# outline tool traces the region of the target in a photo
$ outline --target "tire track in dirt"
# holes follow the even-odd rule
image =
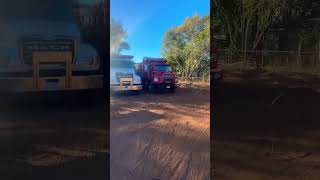
[[[317,77],[300,74],[298,78],[293,75],[280,74],[280,73],[262,74],[258,72],[254,72],[246,77],[241,76],[247,72],[243,72],[232,76],[241,77],[237,79],[226,79],[221,83],[219,89],[215,92],[216,103],[215,124],[215,133],[212,145],[213,153],[212,153],[215,173],[213,178],[222,180],[235,179],[241,180],[254,179],[267,180],[271,179],[278,180],[314,180],[319,179],[320,175],[319,166],[320,159],[319,152],[319,110],[320,95],[317,91],[320,87],[320,79]],[[268,77],[263,79],[260,77]]]
[[[111,168],[114,172],[110,171],[112,179],[123,177],[127,177],[126,172],[130,172],[131,180],[157,179],[161,179],[173,180],[177,179],[204,180],[209,179],[210,155],[210,133],[209,92],[208,90],[203,93],[192,94],[193,90],[186,88],[180,88],[175,94],[146,94],[139,96],[119,97],[112,102],[111,107],[112,114],[111,121],[111,167],[122,167],[121,170],[115,168]]]

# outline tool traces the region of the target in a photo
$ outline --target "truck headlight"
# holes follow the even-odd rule
[[[116,80],[112,78],[111,80],[110,78],[110,83],[112,84],[116,84],[117,82],[117,80]]]
[[[158,78],[154,78],[154,82],[158,82],[160,80]]]
[[[138,84],[142,83],[141,82],[141,80],[139,79],[135,79],[134,82]]]
[[[94,57],[90,57],[86,59],[84,59],[77,61],[77,64],[80,65],[85,65],[94,66],[92,65],[97,66],[101,65],[100,64],[100,59],[98,55]]]
[[[95,63],[95,59],[93,58],[89,58],[87,62],[88,62],[88,65],[93,65]]]

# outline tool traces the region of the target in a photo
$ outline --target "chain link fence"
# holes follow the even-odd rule
[[[204,75],[200,77],[196,76],[190,77],[188,78],[184,77],[180,77],[178,78],[179,82],[192,83],[210,83],[210,76],[206,75]]]
[[[259,50],[257,51],[242,51],[240,50],[235,53],[234,51],[232,52],[227,49],[219,50],[219,62],[223,69],[255,69],[259,68],[275,72],[294,72],[305,73],[320,74],[320,57],[319,52],[308,52],[286,51]],[[236,54],[238,55],[231,55]]]

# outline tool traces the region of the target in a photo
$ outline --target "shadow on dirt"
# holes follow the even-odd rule
[[[21,112],[40,111],[75,111],[83,109],[88,109],[105,110],[108,103],[107,98],[102,91],[96,91],[94,92],[52,92],[30,93],[3,94],[0,94],[1,101],[0,104],[1,111]]]
[[[320,81],[319,76],[297,73],[274,73],[261,70],[255,71],[235,71],[225,72],[226,78],[215,91],[213,95],[214,117],[214,127],[217,132],[230,131],[247,131],[274,130],[281,131],[290,130],[292,131],[306,128],[311,129],[315,129],[320,128],[320,123],[316,120],[320,115],[318,110],[320,106],[320,94],[317,88],[320,88]]]
[[[141,110],[137,111],[131,112],[130,113],[122,115],[119,116],[118,123],[130,125],[128,124],[134,124],[147,123],[153,121],[160,120],[158,119],[164,118],[164,116],[151,112],[147,110]]]
[[[109,175],[109,153],[99,153],[93,152],[93,155],[89,157],[77,156],[76,153],[84,153],[89,151],[93,148],[109,149],[109,118],[106,110],[107,104],[92,104],[91,95],[85,94],[40,94],[25,94],[5,95],[1,94],[0,111],[0,142],[1,146],[0,155],[0,173],[1,179],[24,179],[28,180],[47,179],[106,179]],[[25,161],[31,160],[35,163],[36,161],[35,156],[40,156],[42,160],[54,161],[52,166],[34,166]],[[67,149],[67,151],[62,153],[52,153],[48,150],[41,150],[34,148],[38,146],[47,146],[56,149]],[[72,159],[69,161],[63,161],[66,159]],[[81,147],[81,151],[76,149]],[[103,132],[102,134],[96,132]]]
[[[213,177],[223,179],[289,179],[317,179],[319,172],[314,165],[319,161],[319,145],[318,141],[319,137],[320,121],[318,120],[320,116],[320,94],[318,90],[320,87],[320,79],[315,75],[261,72],[232,72],[227,74],[226,78],[215,91],[213,96],[214,108],[212,125],[214,129],[214,137],[211,146],[212,152],[211,161],[214,162],[214,173]]]
[[[320,112],[318,110],[320,107],[320,94],[309,88],[290,88],[278,86],[272,86],[250,83],[241,85],[237,84],[226,83],[221,85],[221,88],[215,92],[215,98],[214,126],[216,133],[225,131],[230,132],[248,131],[275,130],[276,132],[297,131],[308,129],[320,129],[320,123],[318,120],[320,116]]]
[[[170,103],[181,106],[195,106],[209,104],[210,102],[210,89],[208,85],[201,86],[193,85],[188,85],[190,86],[185,86],[177,88],[175,93],[166,92],[158,93],[149,93],[145,92],[140,94],[139,96],[125,93],[124,94],[120,93],[115,96],[111,97],[111,99],[113,98],[116,100],[121,100],[125,99],[126,101],[130,100],[131,102],[138,103],[148,103],[152,104],[157,103]]]
[[[26,179],[27,180],[40,180],[44,179],[49,180],[64,180],[75,179],[80,180],[97,179],[107,179],[109,176],[109,168],[106,163],[110,159],[104,155],[98,155],[92,158],[80,159],[70,162],[64,164],[59,166],[49,167],[33,167],[26,164],[20,164],[14,168],[11,168],[6,172],[1,173],[1,177],[5,179],[16,180]],[[87,168],[90,167],[90,169]]]

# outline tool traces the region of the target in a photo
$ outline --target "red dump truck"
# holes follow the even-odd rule
[[[144,89],[149,91],[150,92],[161,91],[170,90],[170,92],[175,92],[175,90],[177,86],[177,80],[176,76],[172,71],[170,64],[168,64],[166,60],[162,58],[156,58],[144,57],[142,63],[140,63],[135,65],[135,69],[137,73],[141,78]]]

